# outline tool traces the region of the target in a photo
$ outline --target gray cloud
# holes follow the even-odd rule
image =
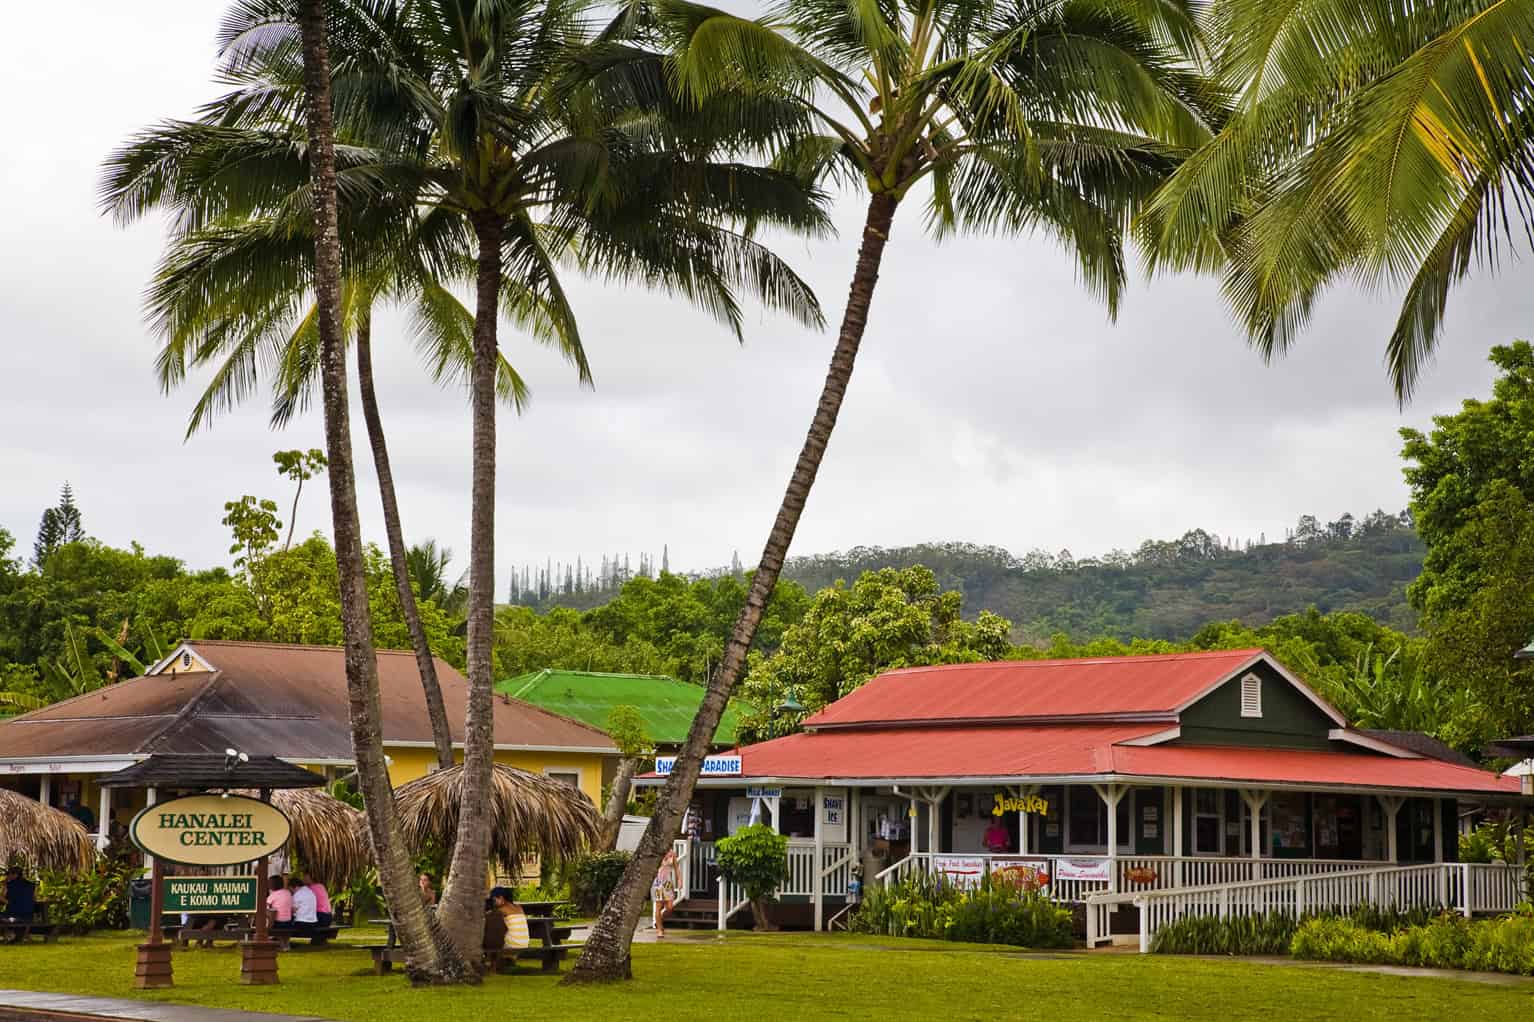
[[[1301,513],[1328,515],[1404,504],[1396,427],[1421,423],[1489,386],[1486,347],[1524,333],[1534,299],[1509,283],[1478,280],[1457,292],[1443,350],[1407,411],[1397,410],[1380,362],[1394,299],[1341,290],[1327,299],[1296,351],[1269,367],[1244,346],[1211,281],[1172,277],[1134,286],[1116,325],[1077,283],[1070,259],[1044,239],[960,239],[937,245],[921,236],[921,210],[911,206],[898,219],[857,374],[795,549],[800,552],[946,538],[1093,553],[1198,526],[1235,537],[1276,536]],[[226,560],[221,503],[246,491],[281,496],[285,489],[269,468],[272,449],[320,444],[316,415],[274,436],[258,401],[184,444],[181,437],[194,390],[161,397],[152,377],[153,339],[141,322],[138,297],[161,245],[158,223],[120,229],[96,213],[94,186],[100,159],[136,129],[163,116],[187,114],[214,90],[207,80],[217,8],[184,0],[144,10],[89,4],[74,61],[95,71],[60,102],[15,104],[12,145],[1,154],[0,221],[8,226],[0,289],[4,347],[0,522],[26,545],[62,479],[74,482],[93,534],[118,545],[134,539],[200,566]],[[670,546],[673,566],[704,568],[758,552],[813,408],[834,336],[752,312],[743,346],[701,313],[663,297],[584,281],[572,286],[598,382],[584,391],[556,354],[514,337],[507,347],[536,390],[529,413],[501,420],[498,537],[501,578],[517,562]],[[423,381],[396,314],[380,319],[380,386],[408,532],[466,551],[469,447],[463,395]],[[863,205],[851,196],[838,206],[839,239],[779,246],[818,290],[834,326],[846,289]],[[55,95],[70,88],[50,54],[23,50],[24,29],[0,41],[0,84],[10,95]],[[327,505],[317,490],[300,511],[300,530],[323,527]],[[370,471],[361,472],[362,498],[370,534],[381,536]]]

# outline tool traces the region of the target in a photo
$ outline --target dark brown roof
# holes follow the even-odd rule
[[[1481,768],[1481,764],[1436,738],[1425,733],[1414,731],[1379,729],[1358,729],[1362,734],[1397,746],[1426,757],[1437,759],[1463,766]]]
[[[326,784],[325,777],[271,756],[250,756],[246,762],[232,761],[225,755],[157,753],[142,761],[103,777],[97,784],[104,787],[155,787],[161,789],[228,789],[232,788],[275,789],[312,788]]]
[[[352,760],[348,699],[341,648],[224,641],[196,641],[185,644],[216,670],[150,675],[100,689],[0,723],[0,758],[137,755],[161,752],[220,754],[227,748],[301,761]],[[600,730],[516,700],[494,698],[496,745],[617,752],[610,739]],[[415,659],[409,651],[378,651],[384,743],[430,746],[432,738]],[[438,658],[436,665],[454,742],[462,742],[468,684],[461,674]]]

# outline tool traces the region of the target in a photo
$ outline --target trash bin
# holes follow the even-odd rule
[[[152,892],[152,881],[147,878],[129,880],[129,920],[131,928],[147,931],[150,927]]]

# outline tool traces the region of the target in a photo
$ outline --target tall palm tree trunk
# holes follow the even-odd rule
[[[603,814],[602,825],[597,851],[610,852],[615,849],[632,788],[632,781],[641,762],[638,756],[629,756],[620,760]]]
[[[381,712],[376,658],[370,620],[350,440],[345,356],[340,323],[340,255],[330,77],[324,0],[303,0],[301,11],[302,49],[315,225],[315,282],[321,350],[321,379],[333,525],[353,747],[375,859],[394,921],[410,957],[406,967],[413,980],[435,980],[463,970],[463,964],[436,934],[421,899],[408,852],[402,840],[381,740]]]
[[[355,330],[361,404],[380,492],[392,570],[402,613],[416,657],[439,766],[445,769],[454,765],[451,734],[432,652],[429,646],[411,581],[391,465],[381,421],[374,385],[371,355],[371,301],[363,299],[358,310]]]
[[[471,522],[466,658],[469,687],[465,726],[462,802],[449,876],[438,915],[463,953],[476,955],[482,938],[481,911],[484,897],[491,824],[489,812],[494,748],[492,635],[494,599],[494,516],[496,453],[496,395],[498,302],[502,271],[501,252],[504,223],[497,214],[481,213],[474,218],[478,247],[475,314],[470,391],[472,437]]]
[[[774,588],[835,425],[865,329],[871,301],[898,200],[882,192],[870,198],[863,236],[837,343],[812,422],[719,669],[713,676],[639,845],[620,882],[597,921],[577,963],[564,982],[596,982],[632,978],[630,946],[648,888],[664,854],[675,839],[707,751],[743,667],[770,594]]]

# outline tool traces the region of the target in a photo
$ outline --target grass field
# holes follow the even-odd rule
[[[1026,956],[1013,949],[834,935],[731,935],[725,938],[635,946],[635,981],[600,988],[565,988],[525,964],[520,975],[491,977],[478,989],[411,989],[401,976],[373,977],[365,952],[342,945],[316,950],[298,947],[280,956],[281,986],[252,989],[238,985],[239,955],[234,948],[180,952],[175,956],[176,987],[146,995],[131,990],[134,939],[123,934],[64,939],[54,945],[0,946],[0,987],[113,996],[143,996],[184,1003],[315,1015],[360,1022],[433,1019],[469,1020],[505,1013],[545,1019],[740,1018],[761,1014],[790,1019],[1080,1019],[1127,1018],[1331,1020],[1481,1018],[1523,1017],[1534,993],[1530,985],[1496,986],[1450,979],[1397,976],[1227,961],[1119,954]]]

